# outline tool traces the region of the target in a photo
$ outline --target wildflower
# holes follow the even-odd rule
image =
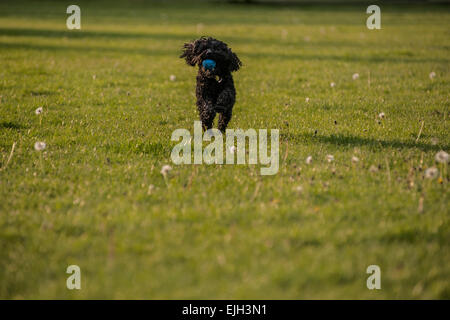
[[[356,73],[352,75],[352,79],[355,80],[359,79],[359,75],[360,74]]]
[[[45,149],[46,147],[46,143],[44,142],[36,142],[34,145],[34,149],[37,151],[41,151]]]
[[[359,162],[359,158],[355,156],[352,156],[352,160],[351,158],[352,163],[355,163]]]
[[[164,165],[161,170],[161,174],[164,176],[166,176],[172,169],[173,168],[169,165]]]
[[[434,79],[436,77],[436,73],[434,71],[430,73],[429,76],[430,79]]]
[[[43,108],[42,107],[38,107],[35,111],[35,114],[38,115],[42,113],[43,112]]]
[[[385,114],[386,113],[382,112],[377,116],[381,119],[385,118]]]
[[[426,168],[425,174],[425,178],[430,179],[435,179],[438,175],[438,169],[434,167],[432,167],[427,169]]]
[[[176,76],[174,75],[170,75],[170,81],[175,81],[176,80]]]
[[[311,164],[312,162],[312,156],[308,156],[305,161],[306,163],[307,164]]]
[[[310,100],[310,98],[308,97],[306,97],[305,101],[308,103]]]
[[[435,156],[435,160],[440,163],[444,163],[444,164],[449,162],[449,154],[444,151],[440,150]]]
[[[335,82],[331,82],[330,85],[333,89],[336,85]]]
[[[326,159],[330,164],[333,160],[334,162],[334,156],[332,155],[327,155],[326,158]]]

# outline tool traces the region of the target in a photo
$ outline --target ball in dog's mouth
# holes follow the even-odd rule
[[[205,59],[204,61],[203,59],[202,65],[205,70],[209,70],[212,71],[216,66],[216,62],[213,60],[209,59]]]

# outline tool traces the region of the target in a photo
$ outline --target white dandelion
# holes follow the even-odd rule
[[[434,71],[430,73],[429,76],[430,79],[434,79],[436,77],[436,73]]]
[[[330,87],[334,88],[336,85],[336,83],[335,82],[331,82],[330,85]]]
[[[35,111],[36,116],[37,115],[39,115],[43,112],[43,108],[42,107],[38,107]]]
[[[308,97],[306,97],[305,101],[308,103],[310,100],[310,98]]]
[[[164,165],[161,170],[162,171],[160,171],[163,176],[166,176],[172,169],[173,168],[169,165]]]
[[[381,119],[385,118],[385,114],[386,113],[382,112],[380,113],[379,113],[378,117]]]
[[[359,79],[360,75],[359,77],[359,73],[355,73],[352,75],[352,79],[355,80]]]
[[[176,76],[174,75],[170,75],[169,79],[171,80],[169,81],[175,81],[176,80]]]
[[[439,173],[437,168],[433,167],[426,169],[425,174],[425,178],[429,179],[433,179],[437,178],[438,174]]]
[[[327,155],[326,158],[326,160],[330,163],[334,161],[334,156],[332,155]]]
[[[46,143],[44,142],[36,142],[34,145],[34,149],[37,151],[41,151],[45,149],[46,147]]]
[[[442,150],[435,155],[435,159],[437,162],[445,164],[449,162],[449,154],[446,152]]]
[[[351,159],[352,163],[355,163],[359,162],[359,158],[355,156],[351,156],[353,157]]]
[[[311,164],[313,159],[312,156],[308,156],[305,161],[307,165],[308,164]]]

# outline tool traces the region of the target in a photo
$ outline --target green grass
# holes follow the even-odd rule
[[[82,31],[66,30],[66,2],[4,1],[0,2],[0,298],[147,298],[254,298],[293,299],[316,298],[450,298],[450,238],[448,172],[442,174],[443,181],[423,179],[425,169],[435,165],[435,153],[450,150],[449,113],[450,11],[448,6],[382,6],[382,30],[368,30],[365,25],[365,5],[341,6],[319,5],[280,6],[198,3],[193,5],[136,1],[127,3],[81,1]],[[178,58],[182,43],[204,34],[216,36],[229,44],[245,64],[234,76],[238,95],[230,128],[280,128],[280,170],[276,176],[260,176],[258,165],[173,165],[167,188],[159,169],[170,162],[171,134],[175,128],[192,128],[197,116],[194,97],[195,71]],[[81,266],[82,290],[66,290],[66,267],[72,263]],[[366,268],[373,263],[381,267],[381,290],[366,289]],[[32,147],[36,141],[46,141],[47,147],[42,156]],[[43,106],[42,123],[34,110]],[[313,164],[305,165],[305,157],[313,155]],[[324,159],[328,153],[336,158],[331,164]],[[6,166],[14,141],[16,149]],[[360,73],[360,79],[352,81],[352,73]],[[352,155],[361,159],[356,165],[351,162]],[[376,118],[381,111],[387,115],[383,120]],[[425,126],[417,141],[422,120]],[[433,70],[437,76],[431,81],[429,75]]]

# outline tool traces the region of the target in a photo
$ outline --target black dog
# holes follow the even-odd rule
[[[187,64],[193,66],[198,65],[199,69],[197,77],[196,95],[197,99],[197,105],[203,130],[211,129],[216,113],[220,113],[218,124],[218,129],[224,132],[232,116],[232,109],[234,105],[236,93],[231,72],[236,71],[243,65],[239,59],[224,42],[218,40],[210,37],[202,37],[190,43],[185,43],[180,58],[185,58]]]

